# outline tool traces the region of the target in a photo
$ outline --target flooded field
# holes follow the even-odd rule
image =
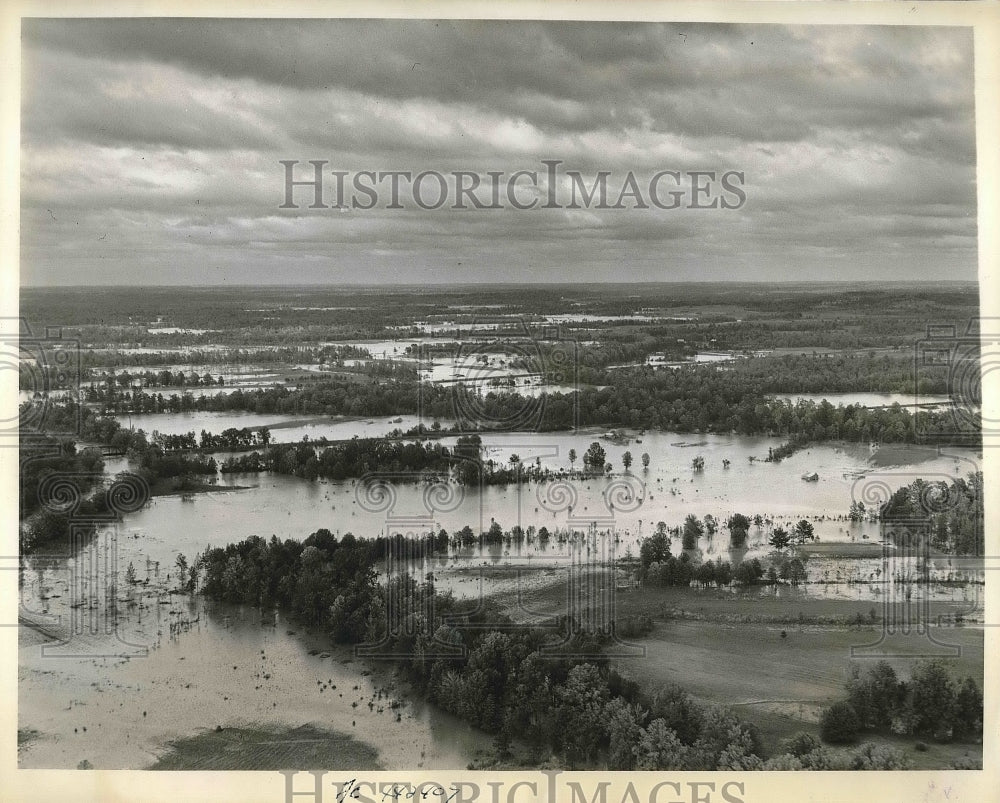
[[[21,723],[39,732],[19,757],[21,767],[74,768],[84,760],[97,769],[148,768],[168,752],[169,743],[221,728],[295,729],[307,724],[349,735],[377,753],[377,765],[387,768],[449,768],[465,766],[478,750],[488,746],[489,738],[460,721],[411,697],[386,664],[366,664],[348,649],[332,649],[324,633],[311,634],[271,613],[262,620],[259,611],[168,594],[161,590],[144,596],[124,594],[114,633],[106,633],[104,617],[96,629],[60,613],[80,630],[71,636],[47,617],[27,615],[42,624],[20,628],[19,706]],[[53,579],[49,592],[67,591],[65,585]],[[66,639],[62,645],[46,633]]]
[[[123,425],[145,430],[149,435],[155,432],[165,435],[185,434],[193,431],[197,437],[203,429],[216,434],[228,428],[268,428],[275,443],[300,441],[305,437],[315,440],[324,437],[330,440],[344,440],[356,437],[363,438],[382,437],[397,429],[404,432],[426,421],[414,415],[408,415],[382,418],[328,417],[281,414],[259,414],[240,412],[210,411],[206,412],[157,413],[116,416]]]
[[[950,403],[951,398],[944,395],[920,395],[900,393],[884,393],[861,392],[857,393],[788,394],[778,395],[774,398],[790,400],[793,404],[799,401],[812,401],[817,403],[826,400],[835,406],[842,405],[858,405],[868,407],[887,407],[895,404],[906,405],[940,405]]]

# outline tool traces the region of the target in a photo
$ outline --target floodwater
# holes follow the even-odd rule
[[[787,399],[794,404],[800,401],[812,401],[816,403],[826,400],[835,406],[859,405],[866,407],[887,407],[897,403],[902,406],[925,405],[936,405],[947,404],[951,402],[950,397],[943,395],[922,395],[899,393],[861,392],[852,393],[783,394],[773,397],[779,399]]]
[[[42,624],[48,630],[62,633],[65,644],[46,640],[35,630],[22,625],[19,649],[19,728],[32,728],[41,734],[20,755],[21,768],[74,768],[85,759],[98,769],[146,768],[162,754],[170,741],[192,736],[204,729],[223,727],[296,727],[308,723],[349,734],[379,750],[378,762],[388,768],[463,768],[491,739],[450,715],[418,700],[409,700],[386,664],[366,664],[347,648],[331,649],[327,639],[270,613],[262,619],[258,610],[156,592],[123,592],[114,620],[104,615],[65,617],[75,630]],[[50,580],[49,594],[71,594],[64,581]],[[396,711],[389,706],[394,699],[404,704]]]
[[[193,432],[197,435],[203,430],[217,434],[228,428],[241,428],[262,426],[266,427],[289,422],[294,423],[298,417],[292,415],[276,414],[255,414],[251,412],[235,411],[209,411],[201,412],[126,414],[115,416],[123,426],[143,430],[149,435],[155,432],[165,435],[175,435]]]
[[[361,661],[280,616],[261,622],[258,612],[167,592],[176,584],[175,560],[254,535],[301,539],[319,528],[369,537],[387,533],[421,534],[470,526],[478,534],[496,520],[506,529],[546,526],[553,534],[548,543],[500,544],[437,555],[407,567],[420,579],[432,574],[438,587],[466,598],[556,581],[567,568],[591,565],[611,556],[638,555],[639,542],[662,520],[675,527],[690,513],[724,520],[733,512],[762,515],[771,523],[750,529],[747,550],[730,551],[726,529],[701,542],[703,557],[733,560],[766,555],[769,526],[810,518],[822,542],[876,543],[878,524],[851,524],[844,519],[853,494],[871,502],[873,489],[904,486],[916,477],[951,479],[979,468],[974,451],[909,450],[907,465],[876,469],[868,447],[816,445],[778,463],[760,462],[778,439],[655,432],[631,433],[627,442],[612,442],[593,432],[483,435],[487,459],[508,464],[513,453],[524,463],[568,472],[570,448],[580,457],[596,439],[616,469],[613,477],[566,476],[549,482],[469,489],[446,482],[424,485],[398,474],[381,475],[382,483],[310,481],[267,473],[219,476],[217,492],[156,498],[70,555],[27,558],[21,577],[22,618],[39,628],[21,627],[18,726],[40,732],[19,757],[23,767],[74,767],[85,759],[97,768],[139,768],[151,765],[169,742],[215,726],[314,725],[349,733],[379,749],[379,761],[388,768],[462,768],[490,738],[428,705],[406,699],[400,723],[376,694],[393,683],[390,670],[370,672]],[[810,582],[794,592],[828,598],[879,601],[907,594],[974,603],[981,590],[981,569],[936,558],[926,566],[915,556],[883,556],[876,550],[865,558],[812,557],[806,565]],[[169,416],[181,431],[264,424],[268,416]],[[384,419],[344,422],[352,427],[407,428],[409,420],[396,424]],[[44,646],[40,630],[63,638],[66,646]],[[635,458],[629,474],[622,473],[622,454],[628,449]],[[122,580],[130,563],[140,585],[130,588]],[[125,468],[126,460],[108,460],[109,475]],[[912,583],[922,573],[943,583]],[[691,467],[694,456],[705,458],[702,472]],[[820,474],[816,483],[800,479],[806,471]],[[642,469],[642,453],[650,454],[649,471]],[[388,694],[405,700],[399,684]]]
[[[730,352],[698,352],[689,359],[681,360],[672,359],[663,353],[650,354],[645,360],[608,366],[611,369],[638,367],[644,365],[656,368],[672,368],[681,367],[693,364],[716,363],[724,363],[746,358],[747,354],[740,352]],[[763,351],[754,352],[754,356],[763,356],[769,352]]]
[[[124,414],[115,416],[123,426],[142,429],[150,436],[154,431],[164,435],[186,434],[193,431],[198,436],[203,429],[216,434],[229,428],[268,427],[274,443],[299,442],[306,436],[313,440],[323,437],[332,440],[384,437],[397,428],[404,432],[415,427],[422,422],[429,426],[428,421],[414,415],[371,418],[352,418],[281,414],[257,414],[239,411],[212,411],[206,412],[158,413],[130,415]],[[450,422],[441,422],[445,427]]]
[[[971,450],[954,450],[945,455],[926,449],[922,463],[874,468],[868,447],[813,446],[777,463],[761,462],[777,439],[712,435],[691,436],[651,431],[626,443],[613,443],[593,433],[502,433],[483,435],[486,459],[507,467],[515,454],[523,466],[541,466],[557,473],[550,481],[477,489],[457,485],[442,478],[431,486],[404,472],[374,472],[364,481],[308,481],[296,477],[266,473],[219,475],[218,490],[192,497],[155,497],[148,506],[126,517],[121,528],[137,535],[149,557],[171,565],[178,551],[191,556],[209,544],[220,546],[252,535],[302,538],[319,528],[366,537],[396,533],[423,534],[444,528],[452,533],[468,525],[477,533],[487,530],[494,519],[507,531],[513,526],[546,528],[554,534],[547,547],[524,545],[519,555],[514,545],[482,556],[492,561],[570,556],[571,543],[560,544],[556,532],[615,531],[620,556],[629,548],[636,554],[640,540],[651,533],[659,520],[676,527],[690,512],[700,519],[709,514],[722,522],[735,512],[761,516],[772,525],[789,527],[802,518],[810,519],[821,542],[879,542],[878,524],[847,522],[846,515],[853,498],[872,506],[883,495],[917,478],[949,480],[979,469],[979,461]],[[582,455],[595,440],[601,444],[616,472],[610,477],[581,477],[579,456],[570,475],[569,450]],[[388,419],[345,422],[344,427],[407,427],[414,422],[407,418],[395,425]],[[724,529],[702,547],[713,557],[728,549],[728,534]],[[767,551],[768,525],[750,531],[750,548]],[[622,472],[622,454],[628,449],[635,458],[629,474]],[[692,466],[694,456],[704,457],[705,468],[697,473]],[[649,470],[642,469],[641,454],[650,453]],[[807,471],[820,475],[814,483],[801,479]],[[454,445],[455,436],[442,438],[444,445]]]
[[[875,467],[869,446],[816,444],[777,463],[764,462],[770,448],[781,444],[777,438],[718,435],[680,435],[662,432],[633,433],[626,441],[612,442],[596,430],[566,433],[483,433],[484,459],[508,467],[514,454],[523,466],[546,468],[556,475],[548,481],[473,489],[446,483],[429,488],[398,472],[385,472],[384,479],[393,485],[390,508],[358,482],[308,482],[294,477],[268,474],[221,475],[218,492],[197,495],[193,503],[164,497],[130,517],[126,523],[160,537],[177,543],[177,530],[198,535],[194,547],[202,548],[207,539],[218,545],[251,534],[301,537],[320,527],[367,537],[398,530],[404,521],[412,522],[401,531],[457,530],[467,525],[485,530],[494,518],[507,530],[515,524],[565,530],[613,529],[636,540],[648,534],[659,519],[678,526],[689,513],[724,520],[736,512],[761,516],[777,526],[809,517],[822,541],[852,541],[861,537],[843,520],[854,498],[871,507],[887,489],[895,490],[920,477],[930,481],[959,478],[981,468],[976,452],[968,449],[910,449],[904,457],[910,464]],[[267,424],[276,442],[298,442],[304,435],[334,439],[383,435],[393,429],[407,430],[421,421],[416,416],[330,421],[293,416],[258,416],[236,413],[192,413],[132,416],[132,425],[169,434]],[[611,477],[580,477],[582,456],[596,440],[615,470]],[[630,451],[633,460],[629,473],[623,473],[623,454]],[[228,486],[252,486],[253,492],[220,490]],[[704,469],[696,472],[692,466],[695,456],[704,459]],[[458,436],[445,436],[439,442],[453,447]],[[644,452],[651,456],[648,471],[641,465]],[[817,473],[816,482],[803,481],[802,476]],[[164,505],[178,508],[165,513],[158,512]],[[877,529],[865,533],[877,541]],[[571,465],[570,451],[578,455]]]

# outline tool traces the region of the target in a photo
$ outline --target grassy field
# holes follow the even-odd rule
[[[194,736],[171,743],[169,750],[149,768],[155,770],[265,770],[274,771],[286,769],[304,770],[337,768],[347,770],[382,770],[377,760],[377,751],[372,747],[345,734],[323,730],[307,725],[292,729],[270,730],[259,728],[226,728],[204,731]]]
[[[644,649],[644,656],[612,658],[613,666],[648,692],[672,683],[681,686],[702,702],[728,706],[759,727],[767,754],[778,752],[783,741],[801,730],[819,736],[819,718],[824,708],[843,697],[853,663],[863,669],[879,659],[888,660],[902,680],[908,678],[914,661],[933,655],[943,656],[955,677],[970,675],[983,687],[984,640],[981,628],[933,627],[924,633],[884,635],[881,623],[885,609],[877,602],[729,593],[722,591],[667,587],[633,589],[616,595],[617,618],[647,616],[653,620],[653,631],[645,637],[625,639]],[[498,598],[519,619],[567,612],[566,586],[555,584]],[[929,744],[926,752],[915,751],[916,738],[872,737],[875,741],[891,743],[903,750],[917,768],[943,768],[966,753],[981,758],[982,745]],[[932,618],[960,609],[958,603],[934,603]],[[850,623],[859,614],[866,624]]]
[[[686,619],[782,623],[838,623],[847,625],[860,616],[878,624],[887,610],[891,611],[898,620],[906,604],[900,602],[894,609],[887,609],[882,602],[811,597],[785,586],[780,596],[757,589],[743,592],[709,588],[654,587],[650,586],[619,591],[614,598],[618,617],[645,615],[655,620]],[[567,613],[567,589],[563,575],[554,577],[551,583],[535,586],[525,585],[516,593],[498,593],[494,597],[514,618],[521,620]],[[933,601],[930,610],[931,620],[948,619],[955,613],[969,613],[967,602]]]
[[[916,636],[890,638],[860,653],[867,657],[852,657],[852,649],[878,642],[882,629],[811,625],[748,624],[697,620],[658,622],[649,636],[635,641],[646,650],[643,657],[613,659],[617,669],[649,691],[674,682],[704,702],[728,705],[759,726],[768,751],[776,750],[782,740],[803,729],[818,735],[818,721],[823,708],[845,696],[844,686],[854,662],[863,669],[881,657],[891,663],[901,678],[908,678],[913,661],[940,648]],[[950,629],[937,634],[941,639],[960,648],[959,654],[946,659],[955,676],[971,675],[983,685],[983,635],[980,629]],[[922,761],[933,757],[921,754]]]

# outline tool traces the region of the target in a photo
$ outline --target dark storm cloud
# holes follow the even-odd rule
[[[25,20],[23,30],[22,171],[22,274],[28,282],[107,281],[198,281],[199,264],[215,263],[201,281],[274,281],[294,265],[307,266],[308,276],[288,275],[286,280],[448,279],[498,278],[498,268],[522,280],[528,265],[546,280],[622,279],[624,263],[637,279],[730,278],[870,278],[873,264],[891,278],[975,277],[975,163],[971,34],[961,29],[697,24],[268,20],[136,20]],[[277,160],[314,158],[346,170],[542,170],[541,158],[561,159],[566,169],[650,175],[658,169],[744,170],[748,200],[740,211],[550,210],[544,212],[280,211],[283,175]]]

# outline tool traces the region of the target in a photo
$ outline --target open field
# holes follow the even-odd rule
[[[905,602],[889,607],[883,602],[806,596],[801,589],[794,589],[786,585],[780,587],[781,596],[762,590],[734,591],[712,588],[704,589],[650,586],[618,591],[614,601],[617,617],[648,616],[654,620],[690,619],[731,622],[812,623],[838,624],[854,626],[859,615],[877,626],[887,610],[898,621],[906,611]],[[567,587],[560,577],[552,582],[532,587],[525,582],[518,593],[503,593],[493,596],[513,617],[522,620],[539,616],[552,616],[567,613]],[[930,616],[932,621],[948,621],[956,613],[969,614],[969,603],[936,600],[931,603]]]
[[[921,637],[890,637],[876,647],[863,649],[881,638],[880,627],[859,629],[809,625],[784,627],[765,624],[735,624],[705,621],[672,621],[657,624],[649,637],[633,640],[646,649],[643,657],[614,659],[618,670],[650,691],[667,684],[678,684],[703,702],[728,705],[759,727],[768,751],[775,751],[783,740],[803,729],[818,736],[821,710],[842,697],[852,662],[863,669],[881,657],[890,662],[902,679],[908,677],[911,664],[925,655],[940,654],[946,651]],[[946,660],[955,677],[973,676],[980,685],[983,681],[983,631],[962,628],[937,631],[934,637],[961,650]],[[948,754],[948,760],[982,747],[937,745],[936,751]],[[918,755],[931,767],[935,759],[929,752]],[[852,648],[859,649],[863,657],[852,659]],[[917,740],[900,739],[900,746],[911,745]]]
[[[863,669],[880,659],[888,660],[902,680],[908,679],[913,663],[924,657],[943,656],[954,677],[971,676],[983,686],[984,634],[979,628],[932,627],[928,634],[883,635],[882,618],[887,611],[897,618],[903,609],[886,609],[881,604],[849,600],[739,595],[711,589],[697,590],[667,587],[634,589],[616,595],[616,618],[648,616],[653,620],[653,631],[646,637],[622,639],[644,649],[644,655],[612,658],[614,667],[649,692],[672,683],[682,687],[702,702],[728,706],[758,727],[767,753],[779,752],[782,742],[801,730],[819,737],[819,718],[823,709],[843,697],[853,663]],[[558,582],[495,597],[514,616],[523,619],[567,612],[567,588]],[[916,752],[914,738],[865,735],[872,740],[896,745],[912,760],[915,768],[940,768],[966,755],[981,757],[982,745],[928,743],[928,751]],[[931,610],[932,618],[946,617],[962,608],[955,603],[935,602]],[[851,623],[859,614],[867,623]]]

